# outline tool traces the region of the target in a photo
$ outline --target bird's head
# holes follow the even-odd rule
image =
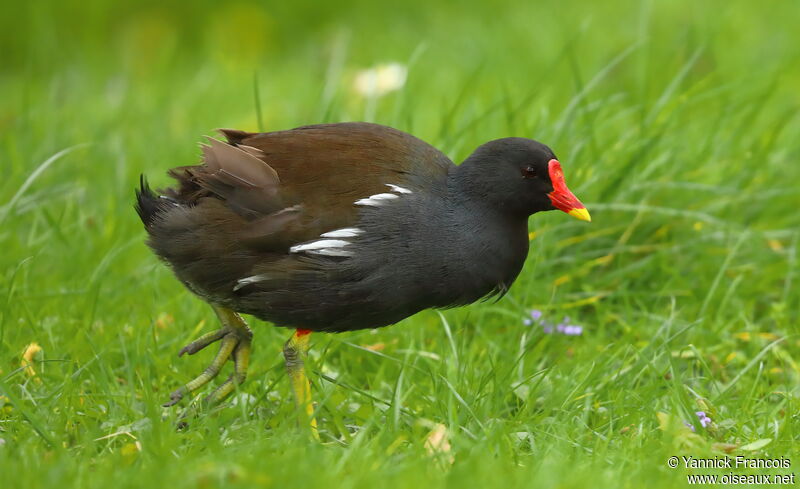
[[[541,211],[558,209],[576,218],[591,222],[590,214],[586,208],[567,186],[561,165],[549,147],[532,139],[513,137],[494,140],[480,146],[462,163],[459,173],[463,173],[462,180],[469,180],[470,193],[479,194],[481,198],[506,211],[528,215]]]

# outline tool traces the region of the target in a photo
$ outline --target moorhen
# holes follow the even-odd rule
[[[234,373],[206,398],[219,402],[246,378],[252,334],[239,312],[295,330],[283,350],[296,402],[314,428],[310,389],[303,365],[311,332],[338,332],[387,326],[425,309],[463,305],[506,292],[519,273],[528,252],[528,217],[536,212],[557,209],[589,222],[589,212],[566,186],[561,166],[550,148],[534,140],[516,137],[493,140],[478,147],[459,167],[434,147],[411,135],[386,126],[357,122],[314,125],[264,134],[222,129],[226,142],[211,138],[202,146],[202,164],[169,170],[177,185],[154,194],[142,176],[135,207],[149,235],[148,244],[186,287],[211,305],[223,326],[185,346],[178,355],[193,354],[219,340],[220,350],[205,372],[171,394],[167,407],[211,381],[229,358],[234,362]]]

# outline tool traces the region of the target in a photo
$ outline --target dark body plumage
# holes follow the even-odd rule
[[[228,144],[214,140],[204,148],[204,164],[170,170],[178,185],[155,195],[144,182],[137,194],[137,209],[149,235],[148,244],[188,288],[211,303],[287,327],[333,332],[386,326],[426,308],[463,305],[508,289],[520,271],[528,251],[527,217],[536,211],[554,209],[547,194],[553,190],[546,163],[555,157],[547,147],[530,139],[506,138],[485,144],[458,167],[434,147],[408,134],[383,126],[364,123],[342,123],[301,127],[293,130],[255,134],[223,129]],[[536,178],[522,178],[520,168],[529,170]]]

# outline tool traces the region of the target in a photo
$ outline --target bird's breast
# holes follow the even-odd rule
[[[449,206],[446,200],[436,195],[428,195],[415,198],[409,194],[375,208],[375,212],[366,212],[358,226],[363,231],[354,247],[349,266],[361,271],[355,275],[364,277],[364,285],[391,296],[394,303],[400,300],[414,304],[418,309],[466,304],[491,294],[505,292],[520,272],[528,251],[527,220],[515,221],[483,210]]]

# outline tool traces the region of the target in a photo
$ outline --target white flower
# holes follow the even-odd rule
[[[379,97],[403,87],[405,83],[407,75],[407,68],[405,65],[395,62],[378,65],[372,68],[359,71],[356,75],[354,82],[355,90],[365,97]]]

